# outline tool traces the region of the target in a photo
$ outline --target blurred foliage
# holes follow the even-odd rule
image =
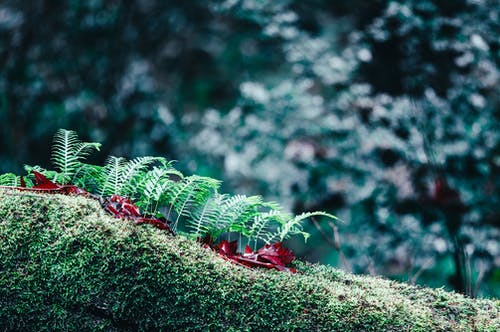
[[[455,238],[459,238],[471,295],[500,296],[500,194],[500,70],[500,4],[498,0],[306,1],[241,0],[172,2],[155,0],[129,1],[4,1],[0,6],[0,165],[0,172],[18,172],[23,163],[48,164],[49,155],[45,148],[56,128],[70,128],[81,133],[84,139],[103,143],[102,157],[109,154],[133,156],[153,154],[180,160],[181,169],[225,179],[227,190],[279,200],[297,213],[311,209],[326,209],[347,221],[339,230],[341,244],[349,269],[355,272],[375,273],[435,286],[453,286]],[[458,191],[465,209],[453,228],[448,221],[451,210],[431,205],[436,176],[445,177],[451,187]],[[340,265],[338,253],[317,232],[306,248],[299,243],[289,243],[309,259]]]

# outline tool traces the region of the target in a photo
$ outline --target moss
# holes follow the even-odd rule
[[[38,194],[0,189],[0,329],[10,331],[98,330],[115,331],[177,330],[246,331],[328,331],[343,330],[366,331],[495,331],[500,329],[500,301],[471,299],[439,289],[419,288],[374,277],[356,276],[328,267],[299,262],[297,275],[265,270],[250,270],[228,262],[212,252],[183,237],[173,237],[148,225],[136,226],[131,222],[109,218],[96,201],[78,197]]]

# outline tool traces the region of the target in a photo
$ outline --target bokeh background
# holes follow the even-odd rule
[[[318,208],[336,214],[346,222],[335,228],[323,221],[306,226],[313,235],[306,245],[298,239],[287,242],[302,259],[329,264],[357,273],[377,274],[413,283],[456,290],[478,297],[500,297],[500,0],[403,0],[297,1],[277,0],[175,1],[151,0],[26,1],[4,0],[0,2],[0,172],[23,174],[23,164],[50,165],[50,143],[57,128],[75,129],[84,140],[103,142],[103,148],[93,161],[102,162],[108,154],[128,157],[158,155],[177,160],[177,167],[187,173],[196,173],[223,179],[226,193],[261,194],[267,199],[277,201],[295,213]]]

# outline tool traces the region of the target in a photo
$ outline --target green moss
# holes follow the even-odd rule
[[[333,331],[337,330],[384,331],[495,331],[500,329],[500,301],[470,299],[439,289],[419,288],[378,278],[351,275],[329,267],[298,262],[298,274],[243,268],[224,260],[212,252],[183,237],[173,237],[148,225],[135,226],[132,222],[114,219],[105,214],[96,201],[78,197],[36,194],[11,190],[0,190],[0,330],[15,331],[93,330],[120,331],[154,330],[269,331]]]

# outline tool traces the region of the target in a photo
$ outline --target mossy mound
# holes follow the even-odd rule
[[[296,274],[240,267],[223,259],[216,254],[181,236],[173,237],[149,225],[136,226],[131,222],[110,218],[93,199],[55,195],[47,195],[0,189],[0,331],[104,330],[109,331],[163,330],[168,331],[292,331],[500,331],[500,301],[474,300],[442,290],[419,288],[378,278],[351,275],[329,267],[300,263]]]

